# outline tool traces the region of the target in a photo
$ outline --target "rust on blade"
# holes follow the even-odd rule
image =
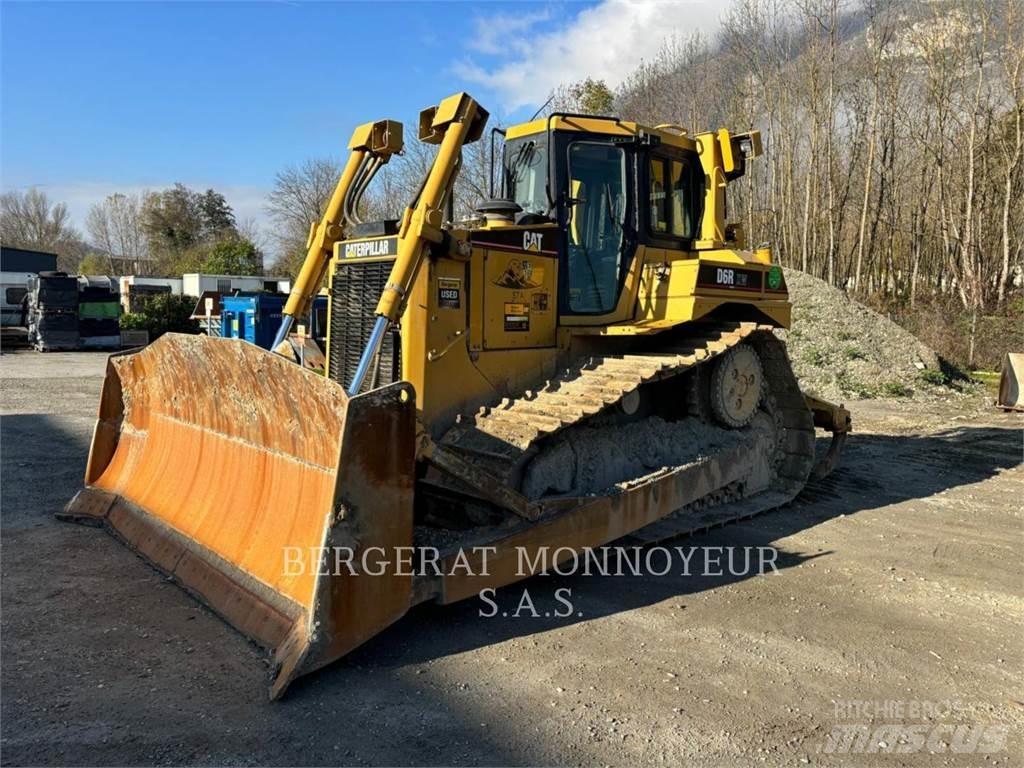
[[[319,575],[329,542],[343,542],[358,554],[365,547],[411,545],[415,438],[415,406],[412,388],[400,383],[350,399],[337,384],[243,341],[168,334],[140,352],[111,356],[86,473],[86,488],[67,505],[63,518],[102,522],[147,560],[182,583],[244,634],[275,650],[279,672],[271,693],[278,697],[293,678],[347,652],[400,616],[408,608],[411,577]]]

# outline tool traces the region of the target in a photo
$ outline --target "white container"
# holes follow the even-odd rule
[[[283,277],[260,276],[214,275],[195,273],[183,274],[183,293],[189,296],[200,297],[204,291],[214,291],[223,295],[230,295],[236,291],[245,292],[265,291],[270,292],[289,293],[291,288],[291,280]]]

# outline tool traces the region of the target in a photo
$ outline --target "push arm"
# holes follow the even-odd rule
[[[437,106],[423,111],[420,116],[419,137],[421,141],[439,145],[438,153],[418,195],[404,213],[399,232],[396,259],[376,309],[377,319],[371,336],[349,388],[349,395],[357,395],[368,372],[376,359],[388,327],[400,318],[404,310],[407,296],[430,245],[441,243],[444,237],[442,227],[445,203],[452,190],[460,162],[462,145],[478,140],[484,129],[488,115],[468,94],[459,93],[445,99]]]

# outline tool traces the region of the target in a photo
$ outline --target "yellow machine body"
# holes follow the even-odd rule
[[[756,485],[763,509],[783,503],[798,493],[814,465],[814,425],[844,436],[850,425],[846,411],[801,395],[773,328],[789,327],[790,307],[783,277],[767,248],[747,251],[741,227],[725,222],[725,188],[761,150],[759,133],[706,132],[690,136],[676,126],[646,127],[616,119],[558,115],[507,129],[502,173],[518,200],[496,200],[474,221],[454,223],[447,217],[463,145],[481,138],[488,114],[467,94],[455,94],[421,113],[418,137],[439,149],[416,197],[396,222],[359,222],[359,200],[376,171],[402,148],[402,125],[393,121],[370,122],[354,131],[348,160],[322,221],[311,226],[307,257],[286,307],[274,354],[239,341],[168,334],[141,351],[115,355],[109,363],[83,489],[61,513],[69,519],[103,525],[247,635],[276,653],[271,696],[280,696],[293,679],[349,652],[423,600],[450,602],[530,575],[514,568],[517,551],[596,546],[639,531],[715,494],[741,503]],[[611,492],[531,493],[531,470],[553,440],[593,418],[626,418],[623,430],[645,427],[628,421],[640,402],[686,380],[708,389],[703,372],[715,365],[772,393],[773,419],[762,412],[716,456],[660,468]],[[495,547],[492,569],[450,567],[460,556],[450,545],[440,552],[440,570],[414,574],[396,565],[425,558],[423,538],[436,528],[438,498],[465,518],[457,529]],[[325,281],[330,303],[325,375],[306,370],[283,357],[292,321],[302,317]],[[687,531],[724,519],[702,515]],[[685,400],[676,388],[667,402]]]
[[[421,425],[436,436],[461,412],[523,388],[552,372],[560,361],[596,344],[600,337],[648,336],[721,312],[788,329],[791,309],[781,269],[772,265],[770,250],[745,251],[740,228],[724,224],[726,173],[735,173],[740,144],[749,143],[745,160],[760,154],[760,135],[755,132],[735,136],[723,130],[698,134],[693,139],[668,128],[656,129],[614,119],[555,116],[508,129],[506,141],[552,132],[560,134],[654,140],[671,150],[684,150],[699,159],[705,180],[699,229],[694,238],[656,245],[638,244],[613,308],[598,314],[577,315],[559,313],[559,228],[555,222],[529,225],[480,221],[471,229],[450,229],[445,248],[434,248],[413,283],[401,322],[401,364],[392,375],[415,386]],[[336,242],[327,282],[329,286],[339,272],[356,273],[367,267],[390,274],[399,237],[384,235]],[[328,335],[328,357],[337,359],[345,342]],[[334,377],[346,384],[352,368],[334,365]]]

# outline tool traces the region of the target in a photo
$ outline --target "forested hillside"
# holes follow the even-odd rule
[[[1024,6],[1014,2],[868,2],[860,7],[831,0],[738,0],[730,4],[717,38],[677,38],[639,66],[614,95],[614,106],[621,116],[647,123],[678,122],[695,131],[721,127],[761,129],[766,152],[731,196],[731,217],[743,222],[753,241],[770,241],[782,263],[814,274],[893,314],[945,354],[964,364],[994,364],[1000,350],[1021,345],[1021,259],[1024,246]]]

